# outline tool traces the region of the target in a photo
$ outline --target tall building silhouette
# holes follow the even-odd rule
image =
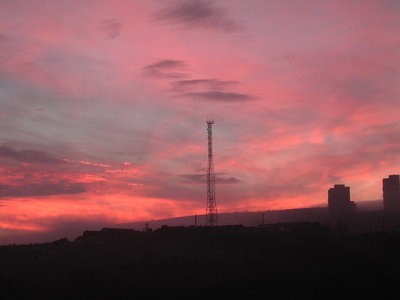
[[[400,212],[400,182],[399,175],[389,175],[389,177],[383,179],[383,201],[384,209],[385,213],[396,213]]]
[[[350,200],[350,187],[347,187],[343,184],[337,184],[333,188],[328,189],[328,205],[329,215],[331,223],[334,227],[341,228],[346,228],[354,217],[356,210],[356,204]]]

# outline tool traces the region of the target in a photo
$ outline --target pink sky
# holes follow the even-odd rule
[[[341,183],[351,186],[351,200],[358,202],[381,199],[381,180],[388,175],[400,173],[400,4],[397,0],[327,1],[322,0],[288,1],[240,0],[212,1],[122,1],[31,1],[0,1],[0,238],[22,232],[55,232],[61,234],[72,228],[83,230],[98,225],[128,222],[204,213],[206,197],[205,174],[207,158],[206,118],[215,118],[214,141],[217,201],[220,212],[326,206],[328,187]]]

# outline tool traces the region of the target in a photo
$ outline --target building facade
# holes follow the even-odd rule
[[[343,184],[336,184],[333,188],[328,189],[328,204],[329,216],[331,223],[334,227],[340,227],[344,228],[348,226],[353,219],[356,212],[356,204],[350,200],[350,187],[347,187]]]
[[[400,211],[400,182],[399,175],[389,175],[389,177],[383,179],[383,204],[385,213],[399,213]]]

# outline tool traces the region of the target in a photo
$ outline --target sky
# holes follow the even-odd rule
[[[55,236],[105,225],[205,213],[206,199],[207,137],[206,119],[214,119],[213,133],[218,212],[250,211],[327,206],[327,189],[336,184],[345,184],[351,188],[351,199],[357,203],[382,199],[382,178],[400,172],[400,2],[396,0],[306,0],[300,1],[270,0],[195,0],[189,1],[129,0],[0,0],[0,243],[13,235],[51,233]]]

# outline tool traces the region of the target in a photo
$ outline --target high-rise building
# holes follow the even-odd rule
[[[344,227],[348,226],[354,215],[356,211],[356,204],[350,200],[350,187],[347,187],[343,184],[337,184],[333,188],[328,189],[328,207],[330,219],[333,226],[338,227]]]
[[[400,212],[400,182],[399,175],[389,175],[389,177],[383,179],[383,201],[384,209],[385,213],[396,213]]]

